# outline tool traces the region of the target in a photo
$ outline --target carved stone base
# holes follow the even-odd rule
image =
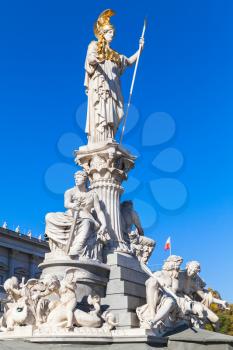
[[[104,332],[100,329],[91,329],[87,330],[81,329],[71,335],[70,333],[58,335],[57,334],[34,336],[25,335],[25,342],[22,337],[17,337],[13,335],[0,333],[1,346],[1,350],[30,350],[40,350],[45,343],[46,349],[76,349],[77,345],[80,350],[94,349],[107,350],[128,350],[130,345],[135,350],[147,350],[151,349],[164,350],[233,350],[233,337],[221,334],[198,329],[189,329],[181,331],[176,334],[163,337],[156,336],[150,331],[136,328],[134,329],[125,329],[108,332]],[[24,334],[24,327],[21,327],[21,335]]]
[[[135,311],[137,307],[142,305],[146,302],[145,287],[145,282],[148,277],[142,269],[141,270],[140,264],[136,258],[127,254],[119,253],[115,252],[114,254],[109,254],[107,258],[107,262],[111,269],[109,277],[109,280],[106,291],[106,297],[102,301],[102,305],[104,305],[116,315],[118,324],[118,328],[130,328],[139,326],[139,322]]]
[[[61,279],[63,278],[67,269],[77,267],[80,271],[80,279],[77,284],[77,290],[78,302],[82,302],[84,297],[88,296],[90,294],[95,293],[103,297],[105,296],[106,288],[108,281],[110,267],[100,262],[92,260],[82,258],[76,259],[72,259],[71,257],[64,254],[47,253],[43,262],[39,266],[42,272],[41,278],[47,274],[56,275]]]

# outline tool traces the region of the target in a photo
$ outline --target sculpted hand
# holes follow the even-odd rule
[[[101,225],[101,226],[98,231],[99,236],[100,235],[103,235],[107,230],[107,229],[106,225]]]
[[[142,51],[144,49],[144,45],[145,43],[144,38],[140,38],[139,43],[139,44],[141,48]]]
[[[230,308],[228,302],[224,301],[223,301],[222,305],[224,309],[229,310],[230,310]]]

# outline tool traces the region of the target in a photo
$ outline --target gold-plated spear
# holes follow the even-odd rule
[[[133,76],[130,89],[129,97],[127,106],[126,111],[124,118],[123,126],[120,141],[120,143],[121,145],[122,141],[125,129],[127,119],[129,111],[129,107],[130,107],[133,90],[136,76],[139,60],[142,48],[142,43],[140,42],[139,46],[139,50],[137,58],[135,65]],[[141,38],[141,39],[145,39],[144,38],[147,22],[145,18],[144,23]]]

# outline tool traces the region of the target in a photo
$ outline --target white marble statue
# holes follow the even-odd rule
[[[188,263],[185,271],[180,271],[180,267],[183,261],[182,257],[171,255],[165,262],[162,271],[151,273],[151,277],[146,282],[146,297],[147,303],[136,310],[142,328],[154,329],[159,332],[165,332],[173,329],[182,324],[186,324],[189,326],[203,327],[206,323],[211,323],[216,329],[218,324],[218,317],[208,308],[212,302],[219,304],[225,308],[227,307],[227,302],[214,298],[211,293],[204,289],[206,284],[201,280],[198,274],[200,270],[200,263],[193,261]]]
[[[7,294],[7,301],[4,307],[4,313],[0,321],[1,331],[10,331],[14,330],[14,327],[22,325],[26,323],[30,323],[31,325],[35,325],[35,319],[33,311],[30,304],[30,300],[27,288],[23,281],[20,284],[17,277],[13,276],[6,280],[3,286],[5,291]]]
[[[146,263],[151,255],[154,249],[155,245],[155,241],[150,238],[144,236],[144,232],[141,223],[138,213],[134,210],[133,203],[130,199],[121,203],[120,207],[121,219],[121,226],[124,236],[125,240],[128,244],[132,253],[137,257],[139,261]]]
[[[226,301],[219,299],[215,298],[211,292],[206,289],[206,284],[199,275],[201,268],[200,263],[196,261],[191,261],[186,264],[186,270],[179,273],[179,291],[182,291],[185,297],[189,298],[193,301],[194,307],[197,311],[196,317],[195,314],[193,318],[193,323],[198,326],[203,325],[207,322],[211,323],[213,327],[217,330],[219,326],[219,319],[217,315],[209,308],[212,303],[220,305],[227,310],[228,306]]]
[[[18,281],[17,277],[13,276],[12,277],[8,279],[5,281],[3,286],[8,295],[8,301],[11,302],[16,302],[23,296],[20,287],[19,281]]]
[[[26,284],[18,282],[17,278],[13,276],[5,282],[4,287],[7,294],[7,301],[2,318],[0,320],[0,330],[3,332],[14,332],[16,326],[30,326],[39,334],[52,334],[57,332],[72,332],[79,327],[98,328],[103,328],[104,331],[108,331],[116,327],[117,323],[114,314],[108,311],[102,313],[101,308],[101,298],[96,294],[87,296],[86,308],[90,310],[84,311],[77,307],[78,294],[77,296],[77,284],[83,272],[76,268],[70,268],[66,270],[64,278],[60,281],[56,275],[47,275],[40,279],[29,279]],[[22,328],[22,332],[25,330]]]
[[[105,215],[100,206],[98,195],[93,191],[87,191],[86,183],[87,177],[85,172],[81,171],[77,171],[75,174],[75,186],[65,192],[64,201],[64,205],[67,210],[66,212],[48,213],[46,216],[46,226],[45,233],[49,240],[50,247],[51,251],[61,250],[66,251],[70,255],[78,255],[80,258],[84,256],[91,259],[101,260],[102,247],[105,242],[109,239],[107,229]],[[67,250],[67,245],[69,246]]]
[[[141,327],[146,328],[153,328],[158,322],[163,321],[167,318],[176,305],[176,300],[174,296],[177,291],[179,283],[178,278],[180,267],[183,261],[182,257],[176,256],[170,256],[164,263],[162,271],[155,272],[146,282],[146,299],[147,303],[141,307],[137,308],[137,314],[140,321]],[[170,289],[171,293],[166,293],[166,289]]]
[[[59,300],[53,306],[53,308],[47,318],[47,323],[54,327],[59,325],[67,328],[68,329],[72,329],[73,323],[74,312],[77,302],[76,289],[76,285],[77,281],[75,277],[75,273],[78,269],[73,268],[67,270],[65,276],[61,282],[59,290]]]
[[[31,298],[34,309],[34,312],[36,320],[36,325],[39,326],[47,321],[48,315],[52,307],[53,303],[50,299],[51,295],[59,297],[60,281],[56,275],[44,275],[42,279],[36,280],[37,279],[31,280],[31,285],[33,284],[32,289]]]
[[[111,49],[110,44],[114,36],[115,30],[112,24],[110,24],[110,17],[115,13],[111,10],[106,10],[99,16],[95,26],[94,31],[97,41],[93,41],[89,44],[86,57],[85,66],[85,85],[88,98],[88,105],[86,127],[85,131],[88,137],[88,143],[93,143],[105,141],[109,139],[113,139],[117,131],[120,122],[124,113],[124,104],[120,82],[120,77],[126,68],[137,61],[137,57],[144,45],[144,41],[141,37],[140,41],[141,49],[129,58]]]

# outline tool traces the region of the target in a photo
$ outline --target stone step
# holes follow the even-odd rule
[[[139,321],[135,312],[124,312],[120,310],[119,312],[115,311],[114,314],[116,315],[116,319],[119,325],[117,328],[119,329],[120,327],[129,328],[135,327],[133,328],[139,327]]]
[[[145,296],[146,290],[145,291],[145,286],[142,284],[135,283],[133,282],[117,280],[118,279],[114,280],[110,280],[108,283],[106,291],[106,295],[119,294],[136,296],[137,297]]]
[[[131,282],[135,282],[138,284],[140,284],[145,285],[145,281],[149,278],[148,277],[145,273],[130,269],[127,267],[122,267],[114,265],[114,266],[111,267],[111,270],[109,278],[111,280],[120,279],[118,280],[123,280]]]
[[[112,295],[108,295],[104,298],[101,299],[101,305],[104,306],[108,306],[110,311],[111,310],[116,310],[135,311],[137,307],[142,305],[146,302],[144,298],[137,297],[124,295],[120,294],[114,294]]]
[[[115,253],[113,254],[109,254],[107,257],[107,265],[112,266],[114,265],[119,266],[125,267],[129,269],[143,273],[146,275],[144,271],[143,271],[137,258],[132,256],[128,254],[120,253]]]

